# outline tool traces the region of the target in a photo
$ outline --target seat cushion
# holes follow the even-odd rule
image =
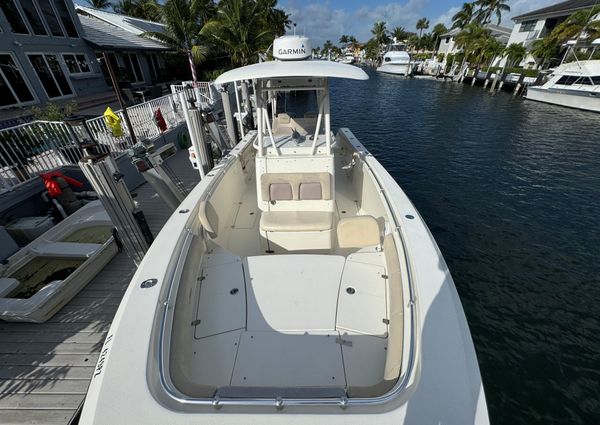
[[[380,244],[381,240],[379,224],[375,218],[369,215],[339,219],[337,230],[338,244],[340,248],[361,248]]]
[[[297,232],[320,231],[324,231],[332,229],[333,223],[333,212],[293,211],[274,211],[270,212],[262,212],[260,223],[261,230],[273,232]]]

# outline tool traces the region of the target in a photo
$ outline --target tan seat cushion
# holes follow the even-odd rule
[[[365,215],[340,219],[338,223],[337,230],[338,244],[340,248],[360,248],[377,245],[381,244],[381,238],[379,224],[373,216]]]
[[[333,226],[333,213],[329,212],[297,211],[274,211],[270,212],[262,212],[260,223],[261,230],[272,232],[297,232],[322,231],[331,230]]]

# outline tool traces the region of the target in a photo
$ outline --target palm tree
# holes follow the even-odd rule
[[[487,40],[491,35],[491,31],[483,27],[476,22],[468,23],[463,30],[456,35],[455,42],[457,47],[462,49],[464,54],[461,66],[461,70],[463,70],[467,61],[471,62],[475,60],[477,68],[479,68],[482,58],[482,53]],[[462,79],[462,73],[461,75],[461,81]]]
[[[167,0],[162,11],[163,21],[166,25],[166,32],[147,32],[142,34],[142,36],[155,38],[163,42],[173,49],[186,55],[188,59],[193,82],[197,82],[197,77],[195,65],[204,59],[208,50],[206,46],[201,40],[200,32],[204,24],[207,20],[214,10],[214,3],[210,0]]]
[[[550,36],[554,38],[557,42],[562,44],[568,40],[584,38],[586,40],[593,40],[600,37],[600,21],[594,19],[600,12],[600,4],[592,8],[578,11],[569,16],[566,20],[557,26],[552,32]]]
[[[371,31],[374,36],[375,41],[377,42],[379,46],[389,43],[389,37],[385,22],[381,21],[377,21],[379,22],[375,22]]]
[[[227,51],[231,56],[231,62],[234,67],[244,66],[257,61],[259,53],[266,51],[278,33],[279,28],[275,28],[269,24],[268,10],[264,9],[259,1],[253,0],[219,0],[217,14],[203,26],[200,33],[217,46]]]
[[[434,36],[434,41],[433,50],[437,49],[438,42],[443,34],[447,33],[448,31],[447,27],[442,23],[439,23],[434,26],[432,33]]]
[[[419,19],[416,24],[416,28],[419,32],[419,37],[420,39],[422,35],[422,31],[429,28],[429,21],[427,18],[423,17],[424,18]]]
[[[517,43],[513,43],[506,47],[505,51],[505,55],[510,66],[511,67],[517,64],[523,60],[527,53],[526,49],[523,44]]]
[[[349,39],[347,35],[342,35],[339,40],[339,43],[344,45],[348,43]]]
[[[510,12],[510,7],[506,3],[510,0],[477,0],[475,4],[480,7],[476,15],[476,19],[483,25],[489,24],[491,21],[491,16],[495,14],[497,18],[497,24],[499,25],[501,22],[502,12]]]
[[[288,15],[284,10],[277,8],[277,0],[257,0],[258,6],[258,10],[264,15],[267,25],[271,27],[275,34],[278,36],[284,35],[286,31],[292,25]]]
[[[541,67],[543,70],[547,63],[552,59],[557,57],[559,52],[559,45],[554,38],[548,36],[540,40],[536,40],[533,44],[532,49],[530,53],[536,58],[542,60]]]
[[[407,39],[410,35],[410,33],[403,27],[395,27],[391,32],[392,37],[393,37],[398,41],[402,41]]]
[[[161,6],[157,2],[156,0],[120,0],[119,2],[113,5],[113,9],[118,13],[133,17],[155,21],[161,20],[162,14]]]
[[[486,39],[484,43],[482,51],[482,56],[484,60],[488,61],[488,75],[491,67],[497,58],[503,55],[505,49],[504,45],[495,38],[491,36]]]
[[[110,0],[86,0],[87,3],[94,8],[99,9],[105,9],[112,5]]]
[[[474,3],[464,3],[460,11],[455,14],[452,18],[453,23],[452,28],[458,28],[462,29],[472,21],[474,17],[475,10]]]

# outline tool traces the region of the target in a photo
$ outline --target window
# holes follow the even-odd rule
[[[73,94],[71,87],[61,68],[56,56],[52,54],[29,54],[29,59],[49,98],[54,98],[66,96]]]
[[[38,11],[33,2],[33,0],[21,0],[21,6],[23,10],[27,20],[34,34],[39,35],[48,35]]]
[[[0,6],[13,33],[20,34],[29,34],[27,27],[17,7],[13,0],[0,0]]]
[[[136,54],[123,54],[123,58],[125,65],[126,71],[130,81],[135,83],[139,82],[143,82],[144,80],[138,60]]]
[[[33,94],[24,78],[20,69],[10,54],[5,53],[0,55],[0,107],[21,104],[31,102],[35,100]]]
[[[445,40],[445,44],[449,44],[451,39],[451,37],[446,37]]]
[[[50,2],[50,0],[38,0],[38,3],[48,26],[53,36],[64,36],[64,34]]]
[[[524,21],[521,23],[519,31],[522,32],[530,32],[534,30],[537,23],[537,20],[530,20],[528,21]]]
[[[65,0],[55,0],[55,5],[59,16],[65,30],[68,36],[74,38],[78,38],[78,34],[75,26],[66,4],[65,5]]]
[[[87,73],[91,72],[90,68],[86,59],[85,55],[81,54],[63,54],[63,58],[67,67],[69,73],[72,74]]]
[[[149,70],[150,70],[151,78],[156,82],[160,79],[161,75],[161,70],[157,56],[154,54],[150,54],[146,56],[146,57]]]

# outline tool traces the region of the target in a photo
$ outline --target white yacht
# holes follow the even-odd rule
[[[525,97],[531,100],[537,101],[596,112],[600,112],[600,60],[585,60],[572,62],[561,65],[554,70],[546,83],[540,86],[532,86],[528,87]]]
[[[416,209],[391,176],[348,129],[331,130],[329,78],[364,80],[369,77],[360,68],[333,62],[304,60],[311,52],[308,38],[288,35],[274,42],[275,60],[246,66],[222,74],[215,83],[249,80],[255,81],[258,130],[250,133],[196,186],[161,230],[133,278],[104,343],[82,411],[81,424],[372,424],[489,424],[484,392],[472,339],[451,275],[435,242]],[[317,112],[293,117],[275,103],[267,110],[267,99],[276,99],[277,93],[302,90],[316,92]]]
[[[382,64],[377,69],[377,71],[385,73],[408,76],[410,74],[411,68],[410,64],[411,60],[409,53],[407,51],[407,47],[404,43],[394,42],[388,46],[383,57]]]
[[[354,54],[351,48],[347,48],[349,49],[346,49],[344,56],[341,60],[341,63],[346,64],[352,64],[356,61],[355,60]]]

